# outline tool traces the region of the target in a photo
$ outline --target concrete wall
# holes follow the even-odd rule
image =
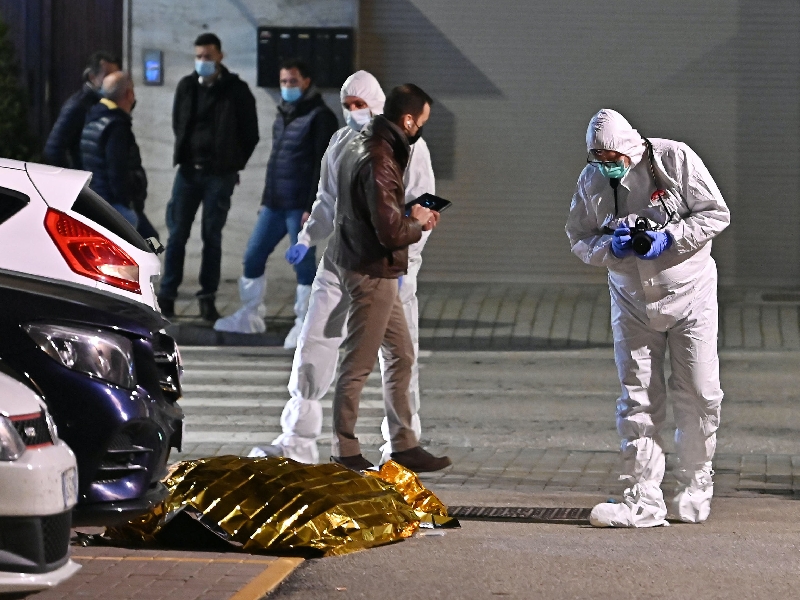
[[[267,161],[271,147],[271,127],[274,119],[277,95],[256,87],[256,29],[258,25],[355,27],[358,0],[129,0],[131,12],[132,70],[136,84],[137,106],[134,115],[134,127],[149,180],[149,196],[145,211],[166,241],[165,212],[175,173],[172,163],[174,138],[171,126],[171,115],[174,92],[179,80],[194,70],[193,41],[201,33],[209,31],[217,34],[222,41],[225,65],[249,84],[256,99],[261,140],[241,177],[241,183],[234,193],[231,212],[224,233],[223,279],[236,279],[241,273],[241,259],[260,202]],[[160,87],[143,85],[142,52],[145,48],[163,50],[165,83]],[[194,293],[197,289],[200,245],[198,224],[188,247],[183,293]],[[294,274],[282,258],[285,241],[269,262],[269,278],[292,279]],[[325,100],[333,107],[338,106],[338,93],[325,93]]]

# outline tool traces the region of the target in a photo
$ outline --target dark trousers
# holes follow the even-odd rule
[[[166,220],[169,236],[166,246],[163,275],[158,296],[167,299],[177,298],[178,288],[182,281],[186,246],[197,211],[202,204],[201,226],[202,252],[199,276],[200,290],[197,297],[214,297],[219,286],[222,251],[222,232],[231,204],[231,197],[237,181],[237,173],[216,174],[189,166],[182,166],[177,170],[171,197],[166,209]]]

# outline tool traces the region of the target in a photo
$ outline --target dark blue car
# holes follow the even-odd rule
[[[79,524],[112,524],[146,512],[166,497],[166,489],[160,481],[165,476],[170,448],[181,448],[183,412],[176,401],[181,397],[179,352],[173,339],[164,331],[168,322],[156,311],[146,305],[119,296],[78,285],[0,270],[0,359],[23,376],[30,386],[42,395],[57,426],[60,437],[72,448],[78,462],[79,492],[74,521]]]

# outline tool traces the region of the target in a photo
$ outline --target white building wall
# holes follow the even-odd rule
[[[149,195],[146,205],[146,213],[166,241],[165,208],[169,198],[176,169],[172,165],[174,138],[171,123],[173,97],[178,81],[194,69],[193,41],[202,32],[213,32],[221,38],[225,65],[248,83],[256,99],[259,122],[260,141],[246,168],[241,174],[241,182],[234,193],[231,209],[223,235],[223,279],[235,279],[241,275],[241,260],[260,203],[267,162],[271,146],[271,128],[275,115],[277,94],[256,87],[256,29],[258,25],[268,26],[355,27],[357,12],[357,0],[305,0],[301,2],[276,0],[129,0],[131,11],[132,71],[136,86],[137,106],[134,112],[134,128],[149,181]],[[201,244],[198,218],[187,251],[183,293],[193,293],[198,289],[197,280]],[[142,52],[145,48],[164,51],[164,86],[144,86],[143,80]],[[285,241],[269,261],[269,279],[292,279],[294,273],[282,258]],[[325,93],[325,100],[333,107],[338,107],[338,93]]]

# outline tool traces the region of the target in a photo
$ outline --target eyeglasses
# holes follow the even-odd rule
[[[622,157],[615,160],[607,161],[598,160],[593,157],[593,155],[589,155],[587,158],[587,164],[601,165],[605,165],[610,167],[615,166],[622,162]]]

